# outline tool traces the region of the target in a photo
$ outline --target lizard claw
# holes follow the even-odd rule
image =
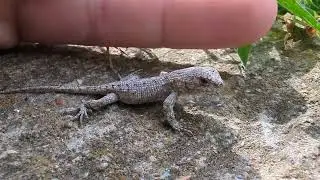
[[[79,106],[81,107],[75,108],[67,108],[60,111],[60,113],[65,114],[63,115],[70,114],[75,114],[76,112],[76,115],[71,118],[71,121],[74,121],[79,120],[79,126],[81,127],[83,123],[83,119],[87,119],[89,117],[88,114],[92,112],[92,110],[87,108],[84,103]]]
[[[180,129],[174,129],[176,130],[182,134],[182,135],[186,135],[190,137],[194,136],[193,132],[187,129],[183,128],[178,128]]]
[[[79,126],[81,127],[83,123],[83,119],[87,119],[89,118],[88,113],[88,112],[91,113],[92,111],[92,110],[87,108],[85,105],[86,104],[81,104],[79,108],[78,109],[78,113],[74,116],[73,120],[79,120]]]
[[[191,131],[187,129],[184,129],[183,128],[182,133],[186,134],[186,135],[191,137],[194,136],[194,133]]]
[[[79,110],[79,108],[65,108],[59,111],[59,113],[63,115],[65,115],[76,114]]]
[[[79,110],[79,111],[76,116],[79,117],[79,123],[80,127],[81,127],[83,123],[83,119],[85,118],[89,118],[88,117],[87,109],[84,104],[81,104]]]
[[[173,130],[174,130],[184,135],[186,135],[192,137],[190,136],[194,136],[193,132],[187,129],[182,127],[177,121],[173,120],[172,120],[170,121],[169,122],[169,123]]]

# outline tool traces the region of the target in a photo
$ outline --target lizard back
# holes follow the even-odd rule
[[[147,78],[135,80],[121,81],[113,82],[105,85],[105,87],[109,92],[117,94],[119,98],[119,101],[129,104],[140,104],[150,102],[161,101],[165,99],[170,93],[170,82],[167,77],[163,76],[159,76],[155,77]]]

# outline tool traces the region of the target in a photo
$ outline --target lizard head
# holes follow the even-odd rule
[[[177,70],[176,70],[165,75],[169,77],[176,86],[181,89],[183,87],[184,87],[189,90],[193,89],[195,90],[202,87],[215,86],[219,86],[223,85],[223,81],[218,71],[212,67],[191,67],[183,69]]]
[[[218,71],[215,69],[211,67],[195,67],[194,71],[195,77],[196,78],[199,80],[200,85],[205,86],[212,85],[219,86],[223,85],[223,81]]]

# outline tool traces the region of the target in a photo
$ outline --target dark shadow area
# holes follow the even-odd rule
[[[305,129],[304,131],[308,134],[315,139],[320,139],[320,126],[318,125],[312,124],[312,125]]]
[[[299,52],[292,53],[287,57],[280,55],[279,59],[275,59],[265,54],[273,48],[277,48],[277,44],[269,43],[265,43],[262,47],[253,49],[252,55],[252,59],[246,70],[246,77],[238,76],[225,76],[225,86],[219,91],[223,98],[222,103],[223,108],[217,109],[209,106],[206,98],[198,99],[198,105],[206,107],[209,112],[214,112],[220,114],[233,114],[240,119],[249,120],[257,120],[259,114],[263,113],[272,119],[272,123],[280,124],[284,124],[303,113],[307,111],[306,100],[303,96],[292,87],[288,81],[291,78],[295,76],[301,76],[311,70],[317,62],[316,60],[307,59],[307,57]]]
[[[232,60],[224,61],[220,59],[217,55],[210,51],[206,49],[202,50],[206,53],[209,58],[209,61],[220,62],[224,64],[231,64],[240,65],[241,63],[241,62],[236,60],[231,56],[229,56],[233,59]],[[226,49],[222,55],[225,55],[229,53],[234,53],[234,49]]]
[[[110,71],[109,64],[106,54],[87,48],[71,46],[66,46],[54,47],[39,45],[30,45],[28,44],[9,50],[3,52],[0,58],[0,79],[1,89],[8,87],[21,87],[35,85],[63,84],[72,81],[77,78],[94,74],[94,78],[98,81],[100,77],[107,74],[117,80],[117,76]],[[113,64],[118,72],[123,76],[135,71],[140,70],[142,76],[153,76],[157,75],[162,71],[168,71],[193,66],[191,65],[181,65],[169,62],[165,63],[155,60],[151,62],[133,58],[129,59],[123,56],[111,56]],[[38,79],[37,84],[29,83],[33,79]],[[15,79],[9,77],[15,75]]]

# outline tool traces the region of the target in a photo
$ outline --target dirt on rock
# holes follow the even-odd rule
[[[97,98],[85,96],[58,94],[24,94],[0,95],[0,179],[177,179],[320,179],[320,52],[318,47],[298,47],[293,50],[284,51],[281,42],[261,42],[253,49],[251,61],[244,73],[240,71],[238,57],[233,49],[215,50],[193,50],[153,49],[154,57],[131,47],[125,51],[127,55],[120,55],[119,51],[113,49],[111,55],[115,67],[122,76],[138,70],[143,77],[158,75],[162,71],[168,71],[196,65],[217,67],[226,84],[219,89],[206,89],[202,92],[180,95],[177,110],[181,123],[196,134],[192,137],[184,136],[173,131],[162,123],[164,119],[160,103],[132,106],[116,103],[92,114],[82,128],[57,112],[61,109],[75,106],[84,99]],[[98,47],[22,45],[16,49],[0,52],[0,89],[45,85],[77,84],[94,85],[115,81],[117,77],[110,69],[106,56]]]

